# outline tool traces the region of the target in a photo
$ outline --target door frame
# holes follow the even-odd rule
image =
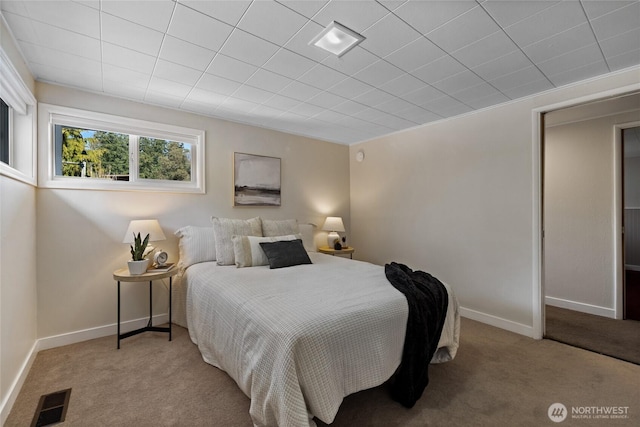
[[[633,84],[577,98],[535,108],[532,111],[532,184],[533,195],[532,206],[532,258],[534,270],[532,276],[532,307],[533,327],[532,334],[534,339],[542,339],[545,333],[544,266],[543,261],[544,257],[543,248],[544,244],[543,229],[543,161],[544,115],[549,112],[586,103],[640,91],[640,84]],[[615,289],[622,289],[622,284],[618,283],[622,273],[620,272],[614,276]],[[617,257],[623,255],[616,252],[616,262],[621,262]],[[616,313],[619,306],[616,296]],[[614,221],[614,226],[620,226],[619,222]],[[614,209],[620,209],[620,205],[614,205]],[[614,237],[619,233],[614,232]]]
[[[614,194],[615,198],[614,203],[614,242],[616,251],[615,256],[615,260],[617,267],[616,274],[615,319],[624,319],[625,310],[624,301],[625,268],[624,245],[624,238],[622,230],[624,223],[624,163],[623,130],[640,126],[640,121],[618,124],[614,126]]]

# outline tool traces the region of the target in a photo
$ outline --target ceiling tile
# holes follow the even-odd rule
[[[546,79],[535,81],[529,82],[524,85],[509,89],[504,90],[503,93],[512,99],[515,99],[544,91],[554,88],[553,84],[549,80],[545,78]]]
[[[536,43],[531,44],[523,49],[529,58],[536,63],[545,61],[562,54],[597,42],[589,24],[585,23]]]
[[[253,2],[236,27],[244,30],[249,33],[279,45],[284,44],[304,26],[308,19],[280,4],[275,2],[256,1],[258,2]]]
[[[100,43],[98,39],[93,38],[77,33],[72,32],[43,23],[34,23],[33,27],[40,45],[59,50],[63,47],[68,53],[96,60],[100,60]]]
[[[636,49],[637,50],[627,52],[623,54],[610,57],[607,57],[607,63],[611,71],[624,69],[628,67],[637,66],[640,62],[640,48]]]
[[[357,117],[372,123],[376,123],[378,119],[387,115],[387,113],[374,108],[369,108],[353,115]]]
[[[519,49],[507,35],[501,31],[492,34],[484,38],[470,44],[452,53],[455,58],[468,68],[472,68],[487,62],[504,56]]]
[[[140,102],[144,101],[146,93],[146,87],[142,88],[129,85],[127,82],[103,79],[103,86],[104,92],[110,95],[115,96],[133,100]]]
[[[188,95],[185,101],[189,101],[201,103],[208,103],[210,109],[214,109],[221,104],[227,99],[227,96],[213,92],[202,89],[197,88],[193,88]]]
[[[328,92],[348,98],[354,98],[368,92],[374,88],[367,84],[353,78],[348,78],[328,89]]]
[[[169,29],[168,34],[211,50],[218,51],[234,29],[231,26],[185,6],[177,4]]]
[[[262,67],[266,69],[291,78],[296,79],[314,67],[316,63],[296,53],[281,49],[272,56]]]
[[[179,83],[193,86],[198,81],[202,74],[202,71],[197,70],[178,64],[160,59],[156,65],[153,76]]]
[[[251,0],[217,0],[213,1],[191,0],[179,0],[180,3],[188,7],[203,13],[209,16],[234,26],[236,25],[251,3]]]
[[[426,84],[412,75],[406,73],[395,79],[388,82],[379,88],[384,91],[392,94],[398,96],[402,96],[408,93],[413,92],[425,86]]]
[[[206,72],[212,74],[239,82],[244,82],[256,72],[259,68],[254,66],[222,54],[217,54]]]
[[[257,66],[261,66],[279,50],[278,46],[238,29],[235,29],[223,47],[219,52],[226,55],[247,63],[252,64]]]
[[[157,0],[151,1],[129,0],[127,1],[106,1],[102,2],[102,11],[150,28],[163,32],[167,31],[176,2],[165,0],[161,1]],[[79,16],[74,15],[74,25],[81,20]]]
[[[441,117],[436,114],[424,109],[417,106],[412,106],[408,108],[397,112],[397,115],[407,120],[417,123],[422,124],[437,120],[439,120]]]
[[[102,14],[102,40],[108,42],[144,53],[155,56],[159,53],[163,37],[163,33],[141,26],[111,15],[106,14]]]
[[[406,2],[408,0],[378,0],[378,3],[382,4],[385,7],[389,10],[392,11],[396,9]]]
[[[349,100],[341,104],[334,106],[333,110],[350,116],[364,110],[368,108],[367,106],[360,103]]]
[[[555,35],[568,29],[586,22],[586,18],[579,2],[575,1],[562,1],[526,19],[505,28],[506,33],[520,46],[523,47]]]
[[[484,108],[509,101],[510,98],[503,94],[496,91],[493,93],[483,97],[470,99],[465,101],[465,103],[474,109],[480,109]]]
[[[450,117],[454,115],[461,114],[471,111],[472,109],[468,106],[453,98],[449,96],[446,96],[430,101],[420,106],[430,111],[443,117]]]
[[[23,52],[29,61],[43,64],[47,64],[63,69],[72,71],[81,70],[86,73],[100,75],[102,67],[100,61],[95,60],[67,53],[28,43],[23,43],[22,48]]]
[[[106,42],[102,42],[102,58],[103,62],[109,64],[129,69],[151,75],[156,61],[156,57],[142,53]]]
[[[290,109],[290,111],[296,114],[307,117],[311,117],[316,115],[324,111],[324,108],[311,104],[302,102],[298,104]]]
[[[256,103],[248,101],[235,98],[227,98],[216,110],[216,112],[223,112],[229,117],[234,117],[237,119],[242,119],[243,121],[247,119],[247,112],[250,111],[258,106]]]
[[[90,74],[79,71],[70,71],[66,69],[62,69],[46,64],[32,63],[30,65],[33,72],[38,76],[46,76],[40,80],[66,86],[97,92],[103,91],[102,80],[99,75]]]
[[[574,82],[576,78],[579,80],[585,79],[609,72],[607,65],[603,60],[598,60],[592,63],[570,68],[568,68],[560,73],[548,76],[551,81],[557,86],[568,84]]]
[[[384,58],[385,60],[404,70],[405,71],[410,72],[424,65],[444,56],[445,52],[424,37],[421,37],[416,40],[399,49]]]
[[[295,100],[291,98],[277,94],[269,99],[265,104],[277,109],[288,110],[300,104],[300,100]]]
[[[473,68],[471,69],[481,77],[486,80],[488,80],[517,71],[528,67],[534,64],[520,51],[515,51],[506,55]]]
[[[346,79],[347,76],[321,64],[319,64],[304,74],[298,79],[299,81],[310,85],[320,89],[325,90]]]
[[[616,56],[626,53],[631,53],[638,50],[640,47],[640,28],[636,29],[608,39],[599,41],[604,55],[607,59]]]
[[[2,11],[5,18],[15,37],[19,41],[26,41],[26,42],[39,44],[40,41],[33,27],[31,20],[23,16]],[[0,6],[4,6],[4,2],[0,2]]]
[[[585,11],[589,19],[592,20],[601,16],[607,14],[616,10],[630,5],[637,2],[637,0],[631,1],[625,1],[610,0],[606,1],[584,1],[582,4]]]
[[[306,101],[311,104],[321,107],[327,108],[331,108],[337,105],[341,104],[346,101],[346,98],[327,92],[323,92]]]
[[[22,1],[10,0],[3,0],[0,4],[0,8],[4,13],[8,12],[12,14],[15,14],[27,17],[29,16],[26,6],[27,2]]]
[[[328,3],[328,0],[278,0],[278,2],[295,11],[308,18],[312,17],[323,7]]]
[[[390,128],[396,130],[400,130],[414,127],[417,123],[412,121],[406,120],[402,118],[394,116],[389,114],[385,116],[378,119],[377,122],[382,125]]]
[[[360,34],[369,27],[389,13],[386,9],[379,4],[371,2],[364,8],[362,3],[358,1],[331,1],[313,17],[314,21],[324,27],[328,26],[332,21],[336,21],[343,25]]]
[[[354,98],[354,101],[364,104],[368,106],[374,106],[394,99],[395,97],[388,93],[378,89],[374,89],[359,96]]]
[[[527,83],[545,79],[545,77],[536,66],[531,66],[512,73],[490,80],[490,83],[498,89],[504,92],[509,89],[526,85]]]
[[[261,104],[266,101],[274,95],[274,93],[253,87],[244,85],[237,90],[233,93],[233,97]]]
[[[384,57],[421,37],[421,34],[409,26],[399,18],[393,14],[389,14],[367,29],[361,34],[367,38],[360,44],[363,48],[381,57]]]
[[[398,77],[403,74],[403,71],[399,68],[391,64],[385,60],[380,60],[359,71],[353,77],[361,81],[374,86],[378,86]]]
[[[69,2],[35,1],[28,1],[24,3],[29,15],[32,19],[70,31],[88,36],[96,39],[100,37],[100,23],[99,12],[96,10],[77,3]],[[69,25],[69,17],[73,17],[73,24]]]
[[[458,16],[477,6],[475,1],[418,1],[408,1],[393,11],[395,14],[415,28],[423,34],[427,34]]]
[[[195,87],[202,89],[212,91],[212,92],[224,95],[230,95],[238,89],[241,85],[240,83],[220,77],[205,73]]]
[[[163,42],[160,53],[160,58],[176,63],[184,65],[188,67],[202,71],[206,70],[215,55],[215,52],[197,45],[193,44],[171,36],[166,35]]]
[[[264,69],[258,69],[245,83],[251,86],[264,89],[274,93],[278,92],[292,82],[292,80],[288,78]]]
[[[377,109],[386,112],[390,114],[394,114],[401,110],[406,109],[414,105],[400,98],[396,97],[395,98],[377,105],[374,107]]]
[[[469,103],[474,100],[497,96],[498,95],[502,95],[498,90],[488,83],[483,82],[475,86],[455,92],[451,95],[463,103],[471,105]],[[502,96],[504,98],[502,102],[508,100],[506,97]]]
[[[170,93],[162,92],[158,92],[151,90],[147,90],[144,100],[148,103],[156,105],[167,106],[171,108],[179,108],[183,101],[183,97],[177,96]]]
[[[279,95],[284,96],[301,101],[305,101],[321,93],[321,90],[306,84],[294,81],[279,92]]]
[[[441,91],[431,86],[426,85],[421,88],[413,92],[403,95],[403,99],[408,101],[417,105],[421,105],[431,100],[439,98],[445,95]]]
[[[358,46],[357,46],[347,54],[340,58],[334,55],[329,55],[326,59],[322,61],[322,64],[348,75],[352,75],[367,67],[380,59],[378,57]]]
[[[112,65],[104,64],[102,74],[104,80],[109,80],[115,82],[126,82],[126,85],[143,89],[147,88],[151,79],[151,75]]]
[[[437,82],[432,83],[432,86],[446,93],[454,93],[467,88],[473,87],[483,82],[483,80],[474,73],[468,70],[464,71]]]
[[[482,3],[482,7],[492,16],[501,27],[506,27],[528,18],[537,13],[558,3],[559,1],[546,0],[544,1],[515,1],[493,0],[489,0]]]
[[[316,119],[323,120],[329,123],[334,123],[339,121],[343,119],[344,118],[344,114],[327,109],[313,117]]]
[[[555,75],[579,67],[590,64],[603,59],[602,54],[597,44],[593,44],[559,56],[547,61],[541,62],[537,64],[541,71],[548,76]]]
[[[636,2],[624,7],[616,10],[591,21],[591,24],[596,35],[599,39],[604,39],[619,35],[631,30],[636,29],[640,27],[640,2]]]
[[[455,18],[449,22],[428,34],[430,40],[441,48],[447,51],[452,52],[462,48],[478,40],[486,37],[500,30],[500,28],[485,11],[484,9],[479,6]]]
[[[457,74],[466,70],[467,69],[452,57],[447,55],[432,62],[411,72],[411,74],[427,83],[431,83],[431,84],[444,79],[450,76]]]

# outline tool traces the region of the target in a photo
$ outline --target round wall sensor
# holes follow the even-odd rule
[[[361,162],[364,160],[365,156],[364,152],[363,150],[359,150],[356,154],[356,161]]]

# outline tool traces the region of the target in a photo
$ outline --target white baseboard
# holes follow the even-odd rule
[[[471,319],[519,334],[533,338],[534,336],[534,331],[532,326],[523,324],[502,318],[470,309],[464,307],[460,307],[460,316]]]
[[[23,385],[34,361],[39,351],[58,347],[112,335],[114,336],[114,348],[116,344],[117,323],[73,332],[49,337],[41,338],[36,340],[21,367],[13,383],[9,389],[5,399],[0,404],[0,426],[5,423]],[[121,333],[141,328],[147,325],[149,318],[142,318],[121,322]],[[153,325],[159,325],[168,323],[168,314],[153,315]]]
[[[112,335],[114,336],[114,343],[116,339],[117,323],[107,325],[48,337],[42,338],[38,340],[38,351],[49,349]],[[121,322],[121,333],[144,327],[148,322],[148,318],[142,318]],[[153,316],[153,325],[168,323],[168,314],[162,314]]]
[[[9,388],[6,396],[0,404],[0,425],[4,425],[23,385],[34,361],[38,351],[38,341],[36,340],[30,350],[13,382]]]
[[[616,319],[615,309],[598,306],[557,298],[546,296],[545,299],[545,304],[556,307],[568,309],[575,311]]]

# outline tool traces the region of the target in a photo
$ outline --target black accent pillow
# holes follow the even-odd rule
[[[287,241],[265,242],[259,243],[267,258],[271,269],[281,268],[286,267],[304,264],[310,264],[312,263],[303,245],[302,240],[298,239],[297,240]]]

